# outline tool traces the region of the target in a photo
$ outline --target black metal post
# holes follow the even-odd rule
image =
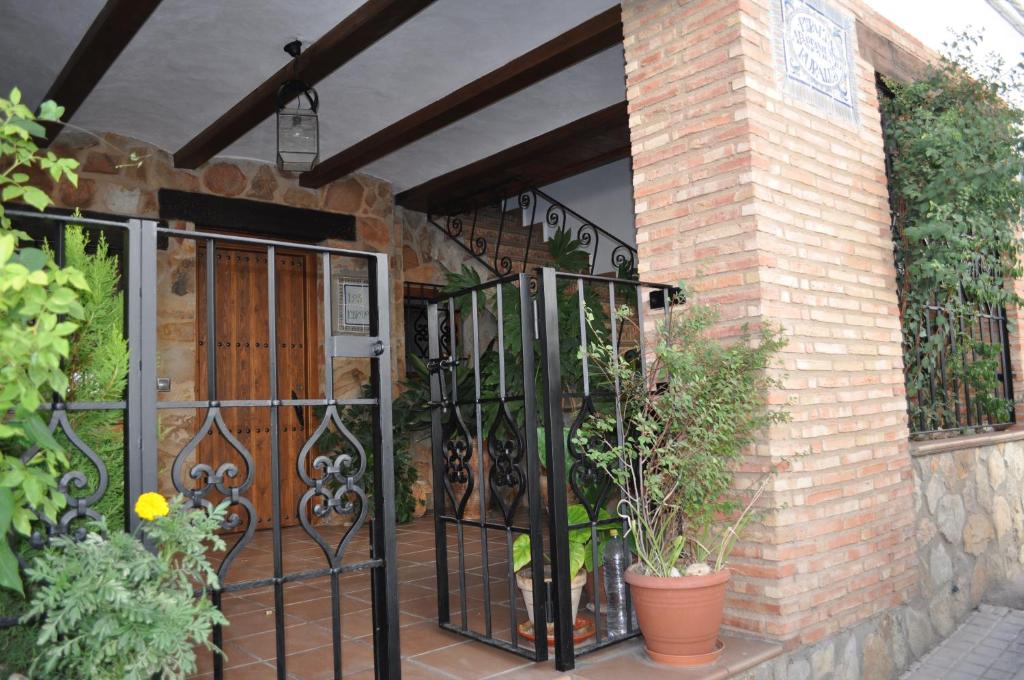
[[[277,325],[276,248],[272,245],[267,247],[267,278],[269,347],[270,417],[271,469],[272,491],[271,495],[273,527],[272,533],[276,644],[277,672],[278,680],[286,680],[286,639],[284,613],[284,592],[281,523],[281,491],[279,429],[279,409],[280,405],[277,366]]]
[[[544,267],[541,271],[538,295],[539,303],[540,341],[543,364],[545,408],[545,420],[548,468],[548,500],[553,602],[556,670],[567,671],[574,668],[573,623],[571,619],[571,576],[568,572],[569,552],[566,486],[566,472],[564,463],[563,420],[561,409],[561,379],[556,270]]]
[[[538,571],[543,575],[543,536],[541,510],[542,499],[539,491],[540,463],[537,442],[537,413],[534,347],[536,340],[536,331],[534,323],[534,302],[529,291],[529,275],[519,274],[519,285],[522,347],[523,351],[523,386],[527,459],[527,488],[531,554],[531,567],[535,576],[532,607],[534,611],[535,631],[535,656],[540,661],[548,659],[547,634],[541,634],[545,627],[545,591],[543,577],[538,580],[536,576]]]
[[[441,363],[439,335],[439,312],[437,303],[430,303],[427,308],[428,330],[428,356],[431,368],[429,375],[431,408],[431,442],[433,485],[433,511],[435,534],[435,551],[438,622],[442,625],[450,623],[450,610],[447,555],[447,524],[442,518],[445,513],[445,500],[442,488],[445,471],[442,436],[442,403],[445,398],[442,373],[445,369]]]
[[[399,637],[396,528],[394,500],[394,476],[392,414],[392,379],[390,329],[390,302],[387,255],[378,255],[369,261],[370,299],[370,334],[379,337],[375,359],[371,357],[371,387],[377,401],[373,420],[374,468],[374,519],[372,527],[372,557],[382,562],[371,570],[371,584],[373,595],[373,608],[375,675],[379,680],[401,680]]]

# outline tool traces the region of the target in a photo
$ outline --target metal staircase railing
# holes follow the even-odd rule
[[[496,276],[505,276],[552,263],[544,233],[568,232],[588,255],[590,275],[613,273],[621,278],[636,278],[637,253],[635,248],[539,189],[527,189],[510,198],[462,212],[443,215],[428,214],[428,221],[443,232]]]

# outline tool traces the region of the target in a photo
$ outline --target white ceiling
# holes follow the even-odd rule
[[[308,46],[362,3],[355,0],[164,0],[93,91],[71,122],[94,131],[112,131],[145,140],[173,153],[289,60],[281,47],[296,36]],[[329,156],[614,5],[615,0],[439,0],[319,83],[322,158]],[[399,191],[625,99],[622,47],[615,47],[437,132],[368,166],[364,171],[392,181]],[[19,84],[29,104],[38,102],[103,4],[103,0],[0,0],[0,91]],[[223,152],[222,156],[274,161],[274,121],[266,121]]]

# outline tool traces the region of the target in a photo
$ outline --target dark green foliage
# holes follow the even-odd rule
[[[1011,103],[1020,95],[1021,66],[1007,74],[999,61],[980,64],[973,55],[978,49],[978,38],[964,34],[948,45],[950,53],[916,82],[908,85],[887,82],[894,96],[883,102],[885,144],[892,161],[889,183],[896,219],[894,234],[904,341],[905,376],[912,426],[920,431],[951,427],[966,391],[983,412],[997,420],[1007,420],[1013,405],[996,396],[1000,344],[977,333],[976,314],[1022,302],[1007,283],[1020,275],[1021,243],[1017,233],[1024,193],[1019,177],[1024,163],[1024,114]],[[930,390],[941,373],[952,388],[931,398]]]
[[[419,477],[411,457],[410,446],[412,438],[430,427],[429,413],[423,405],[430,399],[426,365],[412,356],[417,379],[399,385],[400,394],[394,401],[392,407],[396,522],[405,523],[413,519],[416,503],[411,489]],[[365,406],[346,406],[340,410],[341,420],[363,447],[366,457],[366,472],[361,483],[368,497],[372,497],[374,490],[373,470],[374,458],[372,431],[372,410]],[[347,452],[356,459],[357,452],[348,440],[330,427],[317,442],[319,451],[335,454]],[[318,419],[323,417],[324,410],[320,408],[317,414]],[[369,393],[369,386],[364,386],[364,393]]]
[[[69,378],[68,402],[99,402],[120,400],[124,396],[128,371],[129,351],[123,330],[124,309],[123,294],[119,289],[119,258],[109,253],[108,245],[101,233],[93,253],[86,252],[90,237],[80,226],[68,226],[65,236],[65,259],[67,264],[82,272],[90,289],[79,296],[85,314],[71,339],[67,370]],[[92,411],[71,413],[70,420],[78,435],[104,461],[108,474],[108,490],[95,507],[111,527],[124,527],[124,456],[123,411]],[[95,467],[66,440],[61,440],[71,460],[71,468],[85,471],[88,481],[85,492],[94,489],[98,478]]]

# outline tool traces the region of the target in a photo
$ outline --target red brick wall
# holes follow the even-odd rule
[[[810,643],[904,601],[915,585],[912,502],[899,326],[879,116],[872,65],[856,56],[859,122],[854,125],[780,93],[773,69],[771,4],[769,0],[625,0],[623,14],[641,278],[689,282],[703,299],[722,306],[724,336],[734,333],[740,322],[781,324],[790,340],[778,363],[786,381],[773,402],[788,403],[793,422],[771,429],[754,453],[777,460],[803,452],[773,484],[768,502],[772,509],[732,557],[735,578],[726,618],[727,624],[780,639]],[[871,27],[897,32],[857,2],[835,2]],[[907,38],[907,49],[923,51]]]

